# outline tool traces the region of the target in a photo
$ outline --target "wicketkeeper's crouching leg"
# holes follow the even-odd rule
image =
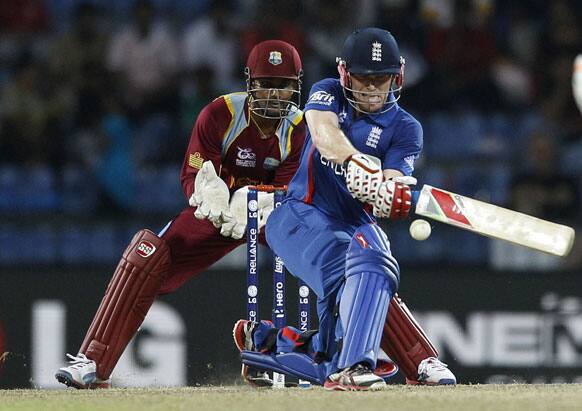
[[[438,353],[426,334],[414,318],[406,305],[396,293],[390,301],[388,315],[383,330],[380,346],[389,357],[396,362],[405,376],[407,384],[440,385],[456,385],[456,379],[453,373],[438,358]]]
[[[59,369],[55,376],[61,383],[77,388],[95,388],[108,385],[108,380],[121,355],[141,324],[154,301],[169,270],[171,261],[170,250],[165,241],[150,231],[144,229],[137,233],[125,251],[115,271],[91,325],[87,333],[77,356],[68,355],[71,359],[71,365]]]

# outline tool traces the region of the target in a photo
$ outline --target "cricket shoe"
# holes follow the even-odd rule
[[[60,368],[55,375],[56,379],[61,383],[73,388],[82,389],[109,388],[111,387],[110,380],[103,381],[96,377],[96,363],[88,358],[83,354],[79,353],[76,357],[67,353],[67,357],[71,360],[68,362],[72,365]]]
[[[456,385],[456,378],[452,372],[448,368],[446,364],[434,357],[430,357],[423,360],[418,367],[418,380],[413,380],[407,379],[405,383],[413,385]]]
[[[330,375],[326,380],[323,387],[327,390],[352,391],[373,391],[385,389],[386,385],[384,379],[374,373],[368,365],[363,363],[359,363],[349,368],[346,368],[336,373]]]

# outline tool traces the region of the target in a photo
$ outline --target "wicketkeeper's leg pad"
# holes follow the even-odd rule
[[[438,352],[413,316],[406,305],[397,294],[391,299],[389,306],[388,315],[383,328],[383,333],[381,341],[381,347],[391,359],[395,361],[405,375],[408,380],[418,380],[418,367],[421,361],[430,357],[438,357]]]
[[[163,240],[150,231],[144,229],[137,233],[125,251],[115,271],[91,325],[79,351],[97,363],[97,377],[102,380],[107,380],[127,345],[142,323],[154,300],[169,269],[171,261],[169,245]]]

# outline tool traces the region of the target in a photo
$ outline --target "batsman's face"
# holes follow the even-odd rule
[[[351,80],[352,92],[354,99],[362,111],[369,112],[376,112],[381,110],[384,106],[388,98],[393,79],[393,75],[359,75],[351,74]]]

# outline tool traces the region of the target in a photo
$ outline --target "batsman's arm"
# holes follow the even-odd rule
[[[306,112],[305,116],[311,135],[314,144],[322,156],[337,164],[343,164],[346,159],[359,152],[351,143],[339,127],[339,122],[336,113],[329,111],[310,110]]]

